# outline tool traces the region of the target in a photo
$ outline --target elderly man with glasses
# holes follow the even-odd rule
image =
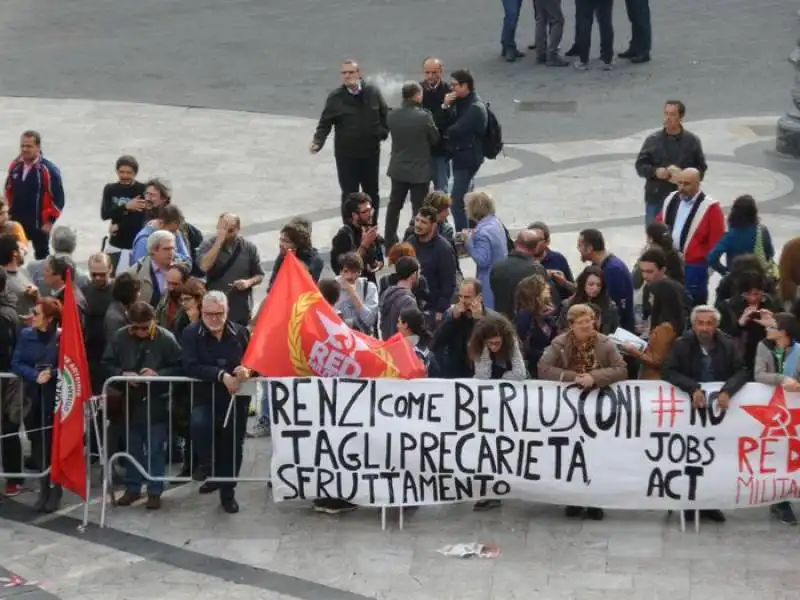
[[[192,443],[201,463],[192,475],[195,480],[204,481],[199,491],[202,495],[218,491],[223,510],[232,515],[240,510],[234,494],[236,484],[231,480],[237,477],[241,467],[250,397],[239,394],[243,382],[251,376],[250,370],[241,364],[250,339],[249,330],[228,319],[229,313],[227,295],[218,291],[210,291],[203,299],[200,321],[187,327],[182,335],[184,374],[202,382],[195,385],[195,402],[192,414]]]

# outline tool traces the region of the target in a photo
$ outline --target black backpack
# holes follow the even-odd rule
[[[487,121],[487,127],[482,142],[482,149],[484,157],[488,159],[496,159],[498,155],[502,152],[504,145],[502,134],[502,128],[496,116],[490,108],[490,103],[486,103]]]

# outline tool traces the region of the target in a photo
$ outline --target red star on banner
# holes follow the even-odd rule
[[[768,405],[743,405],[742,409],[764,425],[764,429],[760,437],[797,437],[797,427],[800,423],[800,409],[787,408],[783,386],[777,386]]]

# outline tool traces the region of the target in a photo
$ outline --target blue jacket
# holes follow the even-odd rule
[[[477,94],[473,91],[468,96],[459,99],[448,109],[443,112],[446,146],[452,159],[453,169],[478,169],[484,161],[483,148],[482,142],[486,132],[488,118],[486,106]]]
[[[508,248],[505,230],[499,218],[494,215],[486,215],[477,225],[465,244],[467,251],[476,263],[477,269],[476,278],[481,282],[485,305],[489,308],[494,309],[494,297],[490,283],[491,271],[493,265],[508,256]]]
[[[706,259],[711,267],[723,276],[727,274],[734,259],[738,256],[744,254],[754,254],[758,227],[762,227],[763,245],[766,259],[770,261],[774,258],[775,252],[769,231],[765,226],[760,225],[732,229],[728,230],[709,254]],[[720,259],[724,253],[726,257],[726,265],[723,266]]]
[[[143,258],[149,255],[147,247],[147,239],[157,228],[151,225],[146,225],[134,238],[131,254],[131,264],[134,264]],[[182,262],[192,265],[192,255],[182,234],[179,231],[174,233],[176,244],[176,257]]]
[[[205,384],[195,384],[195,404],[200,405],[212,406],[217,414],[225,414],[231,396],[219,378],[225,373],[232,373],[235,368],[240,365],[250,339],[249,330],[231,322],[226,323],[222,338],[218,341],[201,321],[188,326],[182,334],[183,368],[186,376],[205,382]]]
[[[31,399],[34,411],[43,409],[47,424],[52,422],[52,415],[55,408],[56,388],[58,377],[59,343],[60,332],[56,329],[44,332],[28,327],[21,330],[12,356],[11,365],[12,371],[22,379],[24,383],[26,396]],[[53,371],[51,381],[42,386],[36,384],[37,375],[47,367]]]

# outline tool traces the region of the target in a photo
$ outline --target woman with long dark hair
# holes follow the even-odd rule
[[[521,342],[523,355],[526,361],[528,372],[532,378],[536,377],[538,361],[546,349],[559,332],[552,302],[552,296],[548,283],[540,276],[534,275],[525,278],[517,285],[516,295],[515,322],[517,334]]]
[[[619,312],[616,304],[609,296],[602,269],[595,265],[589,265],[577,277],[575,294],[570,298],[562,303],[558,324],[559,332],[565,331],[569,328],[567,314],[570,307],[579,304],[593,304],[599,307],[602,312],[599,331],[608,336],[619,327]]]
[[[646,227],[646,232],[648,243],[648,247],[658,247],[663,251],[666,258],[666,263],[665,272],[669,278],[683,285],[685,280],[684,261],[682,254],[676,249],[670,230],[664,223],[658,222],[654,222]]]
[[[760,223],[756,201],[751,195],[742,195],[735,200],[728,215],[728,230],[707,257],[708,265],[723,276],[728,273],[733,260],[738,256],[745,254],[753,254],[757,256],[766,270],[773,261],[775,253],[770,234],[768,229]],[[726,255],[726,265],[722,265],[721,260],[722,255]]]
[[[623,344],[622,349],[629,355],[640,361],[642,368],[639,378],[647,380],[661,380],[661,368],[670,351],[675,340],[682,335],[686,325],[683,288],[678,284],[668,279],[664,279],[647,285],[646,292],[649,296],[650,316],[650,330],[647,346],[641,350],[631,344]]]
[[[514,327],[506,317],[493,312],[485,316],[478,321],[474,327],[468,346],[468,356],[474,364],[475,379],[491,379],[524,380],[526,376],[525,363]]]
[[[722,304],[738,293],[738,289],[739,283],[742,277],[749,277],[751,273],[757,273],[763,280],[763,290],[768,294],[774,296],[776,293],[776,281],[770,276],[769,276],[766,269],[759,259],[754,254],[741,254],[732,261],[730,271],[721,279],[716,291],[715,307],[721,311]]]

